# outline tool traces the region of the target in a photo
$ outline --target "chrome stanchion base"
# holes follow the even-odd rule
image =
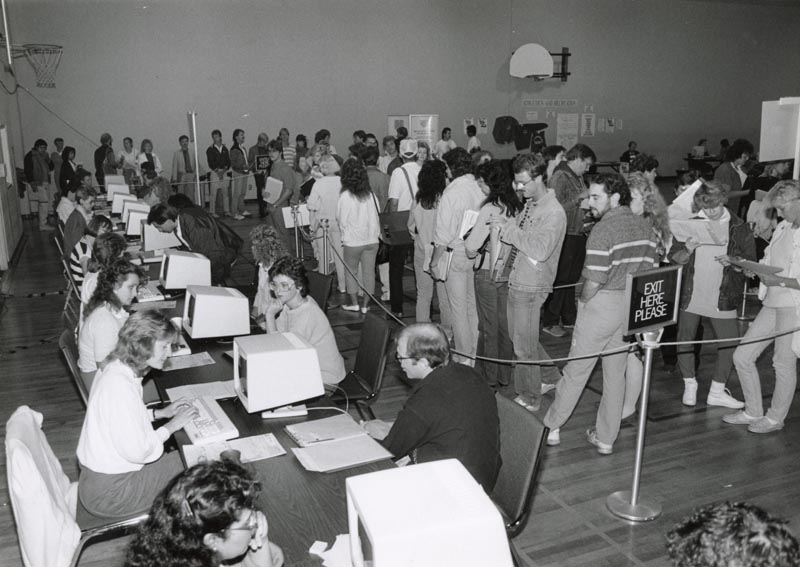
[[[613,493],[607,497],[606,504],[609,511],[616,516],[626,520],[637,522],[652,521],[661,515],[662,511],[662,507],[659,503],[649,500],[640,498],[636,505],[631,504],[631,490],[626,490]]]

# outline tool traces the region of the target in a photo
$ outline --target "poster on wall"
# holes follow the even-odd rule
[[[613,118],[607,118],[606,121],[606,132],[610,134],[613,134],[615,130],[615,119]]]
[[[396,132],[399,127],[404,127],[408,129],[409,123],[409,115],[389,115],[387,118],[387,135],[395,136]]]
[[[591,113],[583,113],[581,116],[581,137],[594,137],[596,125],[595,114]]]
[[[478,129],[477,129],[479,134],[484,134],[488,133],[488,118],[479,118],[478,121]]]
[[[409,124],[408,128],[410,137],[420,141],[426,141],[432,149],[438,138],[438,114],[416,114],[409,116]]]
[[[463,132],[466,136],[466,131],[468,126],[476,124],[474,118],[464,118],[463,123]]]
[[[579,124],[579,113],[559,113],[557,117],[557,125],[556,144],[564,146],[566,148],[570,148],[576,144],[578,140]]]
[[[539,112],[537,111],[526,111],[525,115],[526,119],[526,122],[534,122],[539,120]]]

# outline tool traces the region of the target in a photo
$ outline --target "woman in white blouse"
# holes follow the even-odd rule
[[[328,244],[327,259],[329,264],[333,261],[336,269],[338,289],[340,293],[346,293],[346,285],[344,265],[340,258],[343,254],[340,231],[336,218],[336,213],[341,186],[339,175],[340,168],[336,160],[330,155],[324,155],[320,158],[319,167],[323,176],[316,181],[313,186],[307,202],[312,232],[315,238],[312,244],[314,248],[316,259],[321,265],[323,261],[322,228],[323,223],[327,222],[328,228]]]
[[[156,495],[183,469],[178,452],[164,454],[164,442],[176,431],[190,421],[197,411],[188,401],[180,398],[165,408],[149,410],[142,401],[142,376],[151,368],[162,368],[178,333],[166,316],[155,310],[137,312],[130,317],[120,331],[117,345],[102,365],[91,391],[77,450],[77,455],[81,469],[78,492],[82,504],[92,515],[108,518],[120,518],[149,510]],[[169,419],[164,425],[155,429],[151,423],[156,419]]]
[[[161,174],[163,170],[159,157],[153,152],[153,143],[148,139],[143,139],[141,143],[140,150],[141,150],[136,161],[138,169],[142,176],[149,178],[153,178]]]

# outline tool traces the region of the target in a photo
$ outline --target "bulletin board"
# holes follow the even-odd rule
[[[797,104],[781,105],[779,101],[764,101],[762,105],[761,128],[759,151],[759,161],[770,161],[794,159],[797,153],[798,121],[798,115],[800,108]]]

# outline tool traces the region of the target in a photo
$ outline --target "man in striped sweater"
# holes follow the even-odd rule
[[[625,181],[619,174],[601,174],[596,177],[589,188],[589,205],[594,216],[600,219],[589,236],[582,275],[584,280],[583,290],[579,301],[576,325],[569,357],[579,357],[598,352],[616,349],[625,346],[623,338],[625,287],[627,274],[657,266],[655,234],[650,224],[644,217],[636,215],[630,210],[631,194]],[[587,440],[602,454],[611,454],[619,431],[625,387],[626,350],[602,358],[603,378],[603,392],[595,427],[586,431]],[[548,445],[560,444],[559,429],[568,420],[576,405],[597,361],[597,357],[569,361],[563,371],[563,377],[557,385],[556,396],[544,419],[545,424],[551,429],[548,439]]]

